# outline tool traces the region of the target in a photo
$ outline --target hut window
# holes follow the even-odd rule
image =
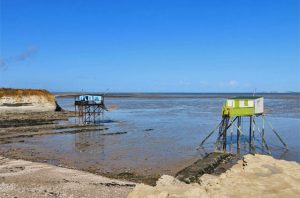
[[[232,107],[233,107],[233,101],[231,100],[227,100],[227,105],[225,106]]]
[[[248,103],[249,108],[250,107],[254,107],[254,101],[253,100],[249,100]]]
[[[244,102],[244,100],[241,100],[239,104],[240,107],[245,107]]]

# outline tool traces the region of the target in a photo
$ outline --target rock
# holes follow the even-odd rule
[[[198,180],[203,174],[207,174],[212,173],[217,166],[224,160],[232,156],[231,154],[227,153],[218,152],[214,152],[209,154],[202,159],[198,160],[193,164],[180,171],[176,174],[176,178],[179,180],[188,184],[191,183],[195,183],[199,182]]]

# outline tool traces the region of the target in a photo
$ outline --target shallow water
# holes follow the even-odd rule
[[[105,98],[106,105],[117,105],[117,109],[105,113],[105,120],[110,121],[99,127],[107,127],[107,130],[69,134],[59,134],[28,138],[22,143],[15,143],[6,146],[21,148],[39,156],[47,156],[46,160],[51,159],[50,163],[60,163],[86,170],[97,172],[115,172],[132,171],[142,174],[173,174],[180,169],[188,165],[193,161],[203,156],[205,152],[213,151],[213,146],[217,133],[212,136],[205,145],[205,150],[196,150],[200,143],[221,120],[221,106],[225,99],[221,98],[186,98],[182,97],[166,98],[161,98]],[[278,158],[300,162],[300,101],[298,96],[285,98],[282,94],[278,99],[276,95],[265,99],[265,106],[268,113],[267,118],[289,147],[289,151],[285,152],[281,144],[268,126],[265,127],[266,140],[271,149],[272,155]],[[65,109],[74,110],[73,103],[73,98],[58,98],[58,103]],[[256,152],[262,152],[259,140],[259,133],[256,133]],[[232,138],[233,146],[232,150],[235,150],[236,130],[234,128]],[[104,136],[103,133],[115,133],[117,132],[128,132],[125,134]],[[247,123],[248,119],[243,119],[243,131],[248,129]],[[241,144],[245,154],[249,146]],[[261,120],[257,117],[257,124],[261,127]]]

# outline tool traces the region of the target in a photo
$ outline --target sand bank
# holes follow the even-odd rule
[[[161,197],[159,198],[170,197],[257,197],[300,197],[300,166],[298,163],[281,160],[277,160],[269,156],[261,155],[246,155],[243,160],[241,160],[229,170],[219,176],[208,175],[206,174],[201,177],[200,184],[196,183],[192,184],[186,184],[179,181],[173,177],[165,175],[160,178],[155,187],[140,184],[135,187],[134,191],[129,194],[128,198]]]
[[[46,164],[32,162],[21,160],[16,160],[0,157],[0,197],[75,197],[126,197],[135,185],[134,183],[111,179],[85,172],[76,170],[63,168]]]

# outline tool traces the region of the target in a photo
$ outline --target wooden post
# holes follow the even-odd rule
[[[264,119],[264,115],[262,115],[262,152],[264,152],[264,127],[265,123]]]
[[[77,106],[76,101],[76,97],[74,97],[75,105],[74,103],[75,111],[75,118],[77,115],[77,109],[76,111],[77,107],[76,109]]]
[[[230,126],[230,153],[232,153],[232,140],[233,130],[233,126]]]
[[[242,117],[238,116],[237,125],[238,129],[237,130],[237,149],[238,155],[240,152],[240,131],[239,131],[241,124],[241,118]]]
[[[226,151],[227,143],[227,133],[228,125],[230,118],[231,117],[224,117],[224,120],[223,118],[224,122],[222,127],[223,141],[223,151]]]
[[[252,146],[251,144],[254,154],[255,152],[255,127],[252,127],[252,142],[251,140],[252,144]],[[255,117],[257,117],[255,116],[253,117],[252,118],[252,123],[256,122],[255,121]]]
[[[209,134],[200,144],[198,148],[202,147],[206,140],[219,128],[222,122],[222,120]]]
[[[252,150],[252,131],[253,129],[252,128],[253,116],[250,116],[249,131],[249,151],[251,154]]]
[[[286,150],[288,150],[288,146],[286,144],[281,138],[274,128],[273,127],[270,122],[267,122],[271,128],[272,130],[280,141],[284,146]]]
[[[104,126],[104,111],[103,110],[101,111],[102,117],[102,123]]]
[[[226,129],[227,125],[224,129],[223,136],[223,151],[226,151],[227,139],[227,130]]]

